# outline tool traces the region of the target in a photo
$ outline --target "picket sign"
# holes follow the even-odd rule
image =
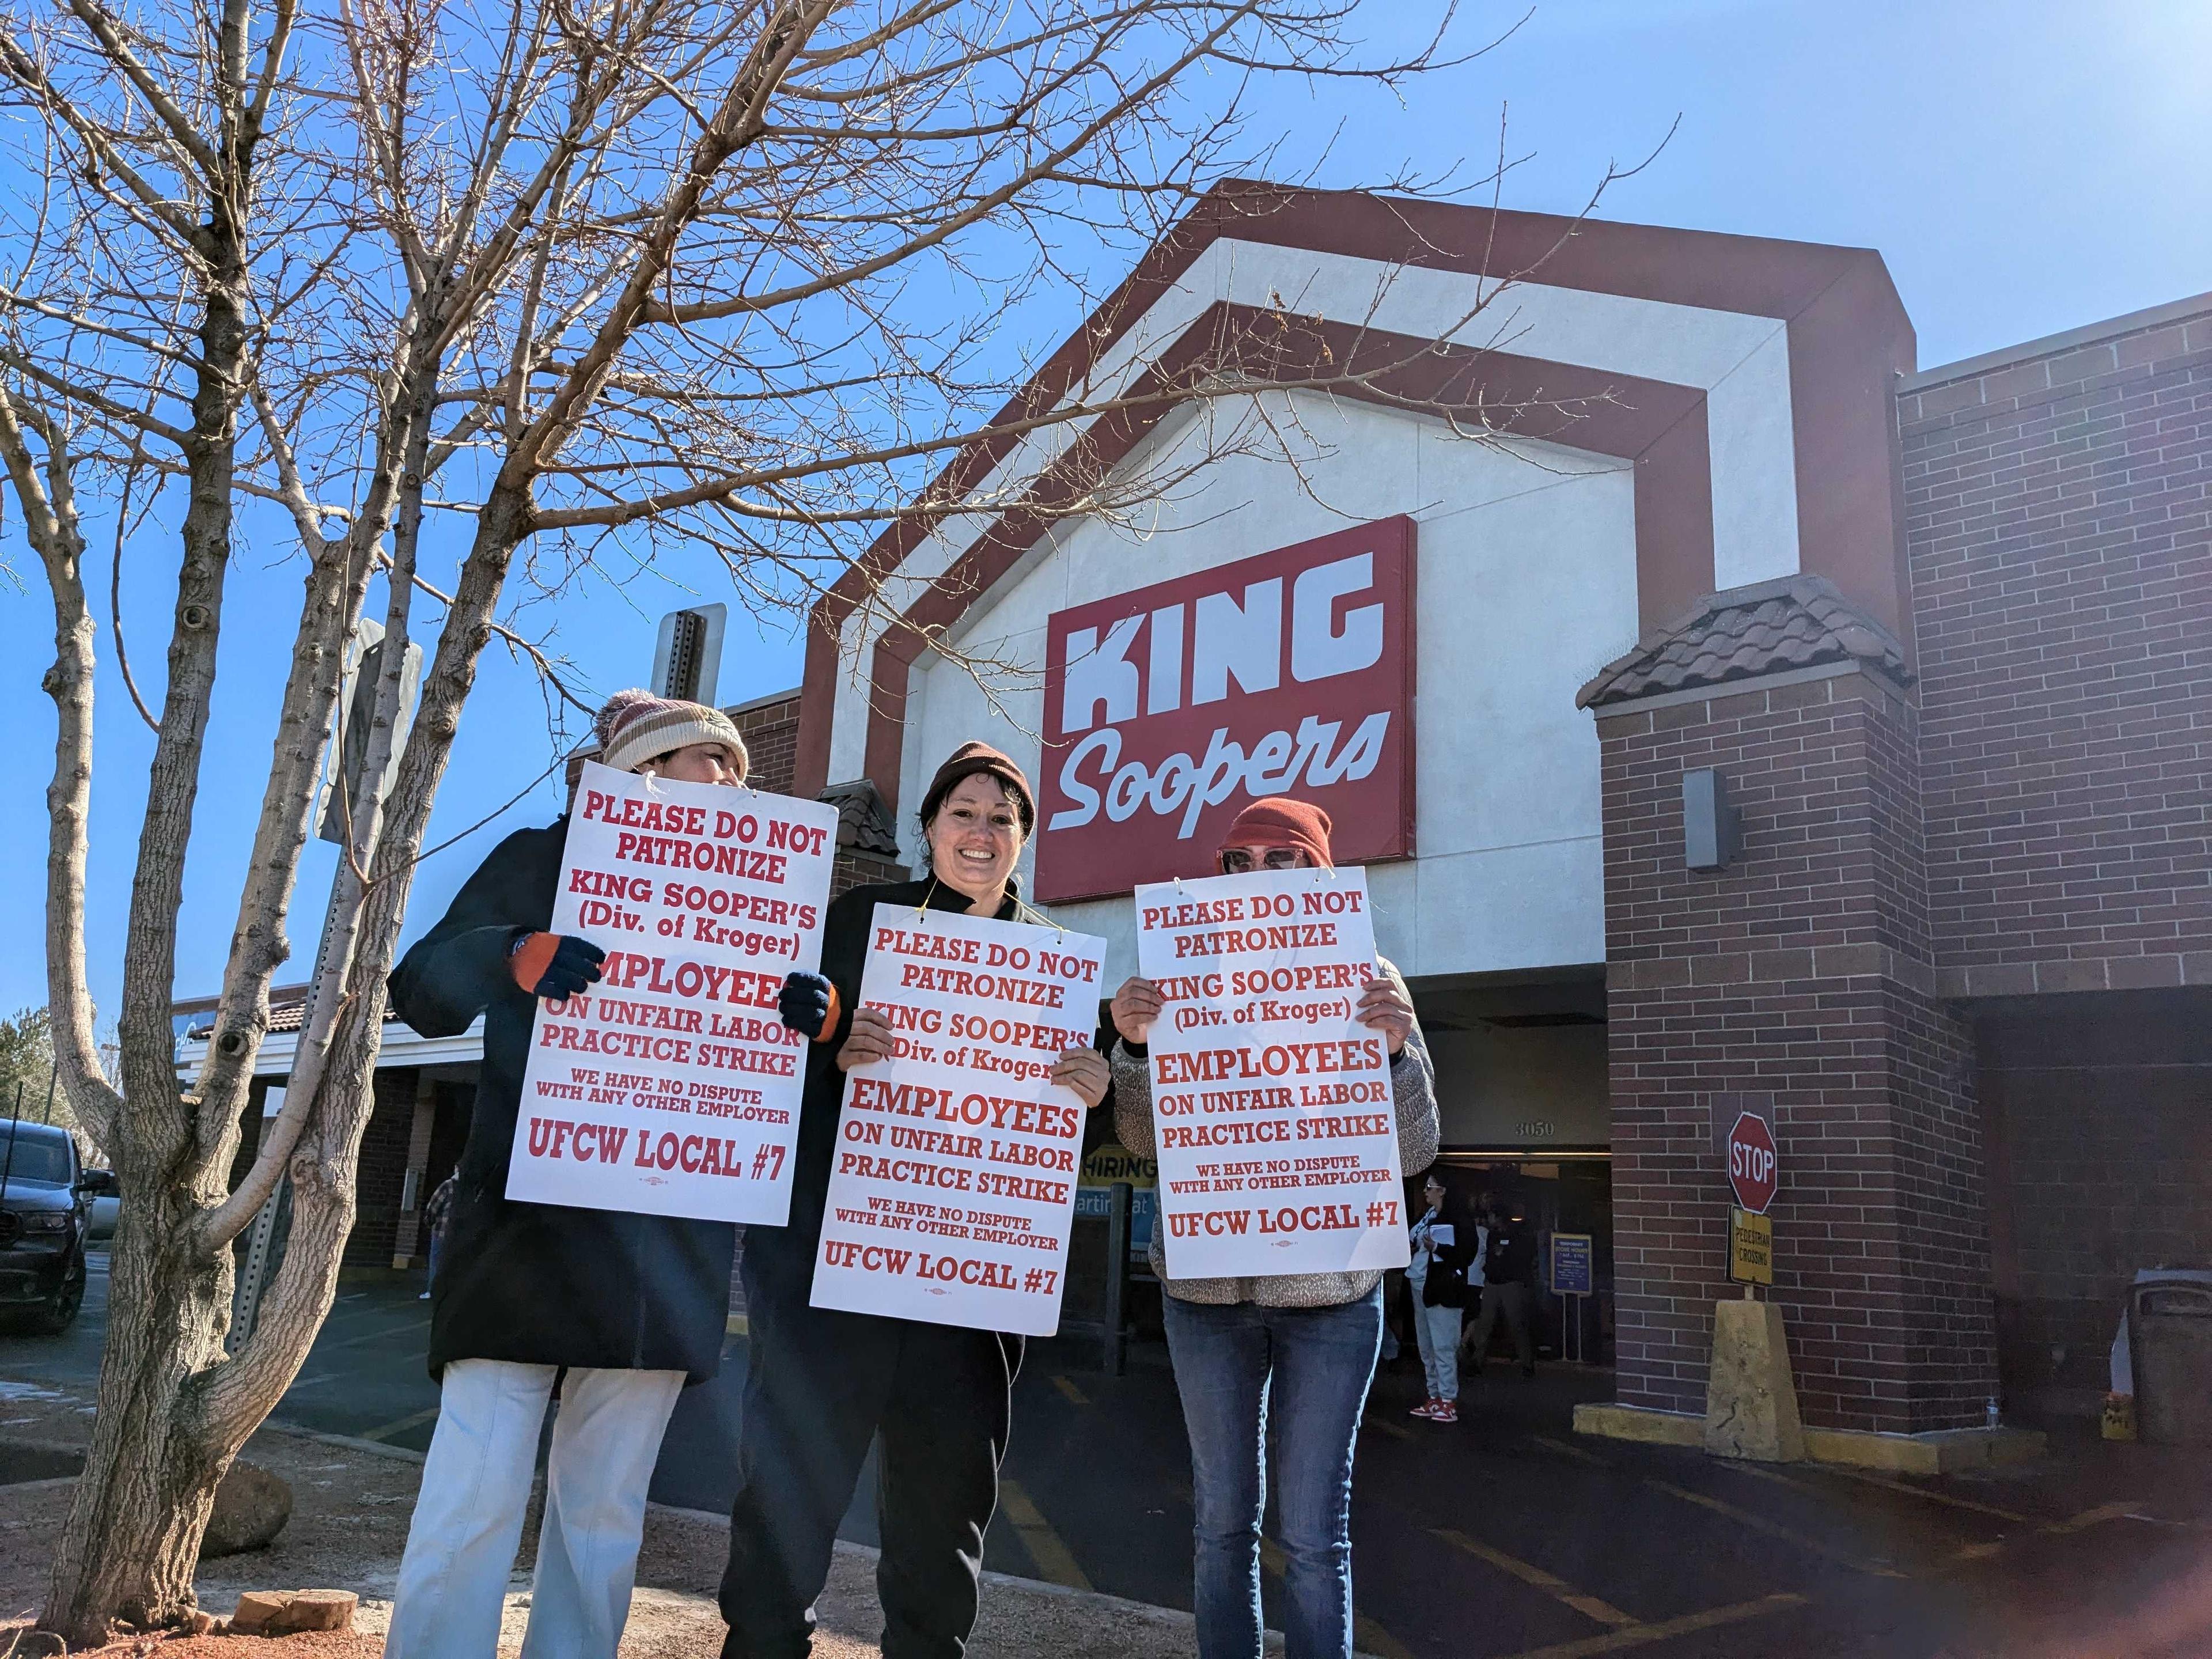
[[[1405,1267],[1409,1256],[1388,1044],[1382,1034],[1356,1022],[1353,1011],[1378,968],[1364,870],[1256,872],[1139,887],[1135,894],[1139,972],[1161,988],[1164,1006],[1148,1036],[1166,1269],[1170,1277],[1260,1277]]]
[[[838,822],[836,808],[797,798],[628,774],[587,762],[570,817],[551,931],[588,939],[608,951],[602,980],[576,998],[538,1004],[506,1195],[530,1202],[781,1226],[788,1215],[806,1039],[782,1026],[775,1008],[782,981],[793,969],[817,969]]]
[[[1105,941],[1091,936],[948,911],[878,904],[859,999],[886,1017],[895,1034],[895,1056],[852,1069],[848,1079],[811,1294],[812,1306],[1043,1337],[1057,1331],[1086,1108],[1075,1091],[1048,1080],[1062,1052],[1091,1046],[1095,1031]]]

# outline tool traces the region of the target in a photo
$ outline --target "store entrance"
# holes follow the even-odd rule
[[[1440,1122],[1438,1169],[1470,1213],[1493,1200],[1536,1237],[1528,1302],[1539,1357],[1611,1364],[1613,1328],[1613,1208],[1605,988],[1601,967],[1539,973],[1422,979],[1410,983],[1437,1072]],[[1493,1329],[1496,1352],[1510,1353],[1506,1336]],[[1419,1178],[1407,1183],[1418,1214]]]
[[[1479,1210],[1494,1199],[1513,1220],[1535,1231],[1536,1249],[1529,1306],[1538,1357],[1609,1365],[1613,1323],[1613,1247],[1610,1155],[1600,1151],[1543,1157],[1446,1150],[1437,1166],[1463,1201]],[[1495,1330],[1490,1358],[1508,1358],[1512,1350],[1505,1331]]]

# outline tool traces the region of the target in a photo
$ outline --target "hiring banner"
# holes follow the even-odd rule
[[[897,1045],[893,1058],[854,1068],[848,1075],[812,1289],[812,1306],[1031,1335],[1053,1335],[1058,1327],[1085,1107],[1073,1090],[1047,1080],[1063,1051],[1091,1046],[1096,1031],[1104,942],[1095,937],[957,913],[878,904],[859,998],[889,1020]]]
[[[586,763],[571,813],[551,931],[588,939],[608,951],[600,981],[573,999],[538,1001],[506,1192],[512,1200],[775,1226],[787,1221],[806,1039],[782,1026],[775,1008],[782,981],[793,969],[817,969],[839,815],[832,806],[791,797],[647,777]]]
[[[1379,975],[1364,870],[1255,872],[1137,888],[1139,970],[1160,988],[1164,1005],[1148,1037],[1167,1273],[1173,1277],[1256,1277],[1405,1267],[1409,1258],[1387,1039],[1353,1018],[1364,987]]]

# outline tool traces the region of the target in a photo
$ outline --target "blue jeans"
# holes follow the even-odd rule
[[[1357,1301],[1332,1307],[1278,1309],[1249,1304],[1209,1305],[1164,1297],[1164,1323],[1192,1449],[1194,1471],[1196,1632],[1200,1659],[1260,1659],[1261,1646],[1259,1543],[1267,1491],[1265,1458],[1271,1407],[1274,1421],[1279,1540],[1285,1559],[1286,1659],[1347,1659],[1352,1650],[1350,1496],[1356,1435],[1381,1341],[1382,1305],[1379,1287]]]

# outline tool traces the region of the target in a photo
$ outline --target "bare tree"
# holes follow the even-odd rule
[[[1071,258],[1160,235],[1232,158],[1249,88],[1273,74],[1389,83],[1440,61],[1360,62],[1346,40],[1355,0],[522,0],[501,7],[403,0],[148,4],[127,21],[96,0],[66,0],[0,33],[0,83],[32,114],[15,161],[46,187],[25,197],[21,269],[0,299],[0,453],[55,603],[58,732],[50,813],[48,967],[56,1050],[70,1103],[114,1154],[125,1191],[94,1439],[58,1552],[42,1624],[77,1643],[181,1622],[215,1484],[295,1376],[332,1298],[393,957],[428,822],[481,661],[516,592],[556,592],[609,545],[641,561],[672,542],[712,549],[755,607],[805,605],[884,524],[1016,507],[1046,519],[1124,511],[1174,481],[1109,467],[1115,427],[1262,384],[1341,387],[1392,365],[1325,347],[1288,305],[1168,372],[1139,364],[1006,406],[998,321],[1030,296],[1093,302]],[[239,514],[280,518],[303,550],[306,583],[255,839],[204,1066],[180,1091],[170,1040],[175,931]],[[103,1079],[93,1035],[82,929],[95,637],[82,491],[118,532],[153,492],[175,520],[179,586],[125,949],[119,1087]],[[363,775],[285,1103],[236,1191],[225,1190],[278,967],[349,635],[379,591],[386,641]],[[233,1241],[286,1173],[296,1188],[291,1242],[255,1328],[226,1358]],[[1019,462],[933,495],[923,476],[980,438]],[[433,514],[467,539],[450,595],[421,571]],[[419,637],[429,650],[419,709],[401,744],[401,647]],[[1211,449],[1280,443],[1264,421],[1227,422]]]

